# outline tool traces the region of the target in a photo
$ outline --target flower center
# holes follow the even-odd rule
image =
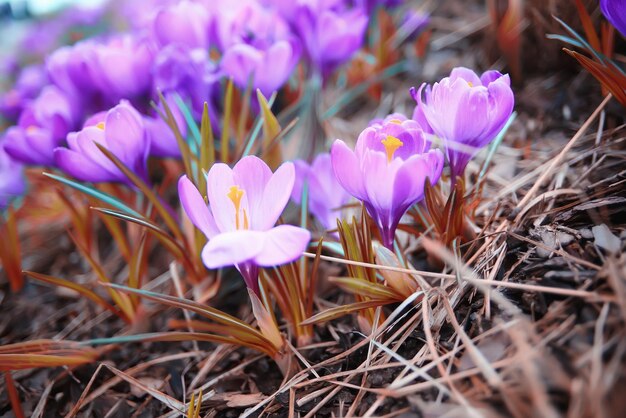
[[[472,82],[471,81],[467,81],[467,85],[468,83],[469,87],[473,87],[474,86]]]
[[[235,214],[236,228],[237,230],[241,229],[240,217],[239,215],[241,207],[241,200],[244,194],[244,190],[235,185],[231,186],[227,195],[234,205],[235,209]],[[248,229],[249,225],[248,218],[245,209],[242,210],[243,224],[243,229]]]
[[[384,146],[386,151],[387,159],[388,163],[392,161],[395,151],[399,148],[405,144],[397,138],[390,135],[387,135],[385,139],[381,141]]]
[[[105,128],[105,124],[104,122],[100,122],[95,126],[99,129],[104,130]]]
[[[26,132],[29,134],[31,134],[35,133],[38,129],[38,127],[34,125],[31,125],[26,128]]]

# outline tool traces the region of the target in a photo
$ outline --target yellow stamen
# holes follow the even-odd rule
[[[37,131],[38,127],[33,125],[31,125],[27,127],[26,130],[27,133],[31,134]]]
[[[245,230],[249,229],[249,222],[247,214],[245,209],[243,209],[243,229]]]
[[[236,229],[240,229],[240,225],[239,214],[241,204],[241,200],[245,192],[240,188],[235,185],[230,187],[230,189],[227,195],[233,203],[235,207]],[[244,208],[244,229],[247,229],[248,223],[247,216]]]
[[[405,144],[397,138],[387,134],[387,138],[381,141],[385,148],[387,156],[387,161],[390,162],[392,161],[395,151],[399,148]]]
[[[391,119],[393,120],[389,120],[389,123],[398,124],[396,125],[401,125],[402,123],[402,121],[398,119]]]
[[[98,122],[100,123],[96,124],[96,127],[102,130],[106,129],[105,128],[105,123],[103,122]]]
[[[467,84],[471,87],[473,87],[473,83],[469,81],[467,81]]]

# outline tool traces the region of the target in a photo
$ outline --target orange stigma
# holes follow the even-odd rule
[[[241,229],[240,219],[239,214],[241,207],[241,200],[244,194],[244,190],[235,185],[231,186],[227,195],[234,205],[235,209],[235,214],[236,228],[237,230]],[[243,209],[243,229],[248,229],[249,225],[248,218],[245,209]]]
[[[390,135],[387,135],[385,139],[381,141],[385,148],[387,157],[387,161],[388,163],[392,161],[395,151],[399,148],[405,144],[397,138]]]

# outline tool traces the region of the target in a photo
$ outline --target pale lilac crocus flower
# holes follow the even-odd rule
[[[67,134],[68,148],[59,147],[54,150],[54,157],[58,167],[79,180],[93,182],[120,182],[131,185],[130,181],[116,165],[95,145],[100,144],[110,151],[131,170],[147,182],[147,159],[150,146],[141,115],[126,100],[122,102],[108,111],[97,114],[86,121],[85,125],[81,131]]]
[[[350,194],[363,202],[368,213],[378,225],[384,246],[392,250],[395,232],[401,218],[409,207],[423,199],[425,182],[427,178],[433,186],[440,178],[443,166],[443,154],[438,150],[429,150],[430,145],[418,123],[405,117],[400,119],[397,114],[378,123],[374,123],[359,135],[354,152],[342,140],[336,140],[331,149],[331,156],[333,168],[338,181]]]
[[[201,254],[204,264],[209,268],[218,268],[233,265],[240,271],[248,287],[258,293],[258,267],[269,267],[289,263],[299,258],[310,241],[310,233],[305,229],[290,225],[274,226],[288,202],[295,181],[295,171],[293,163],[285,162],[273,173],[266,163],[254,156],[248,156],[241,159],[232,169],[227,164],[219,163],[212,165],[207,177],[207,189],[208,207],[200,193],[186,176],[181,177],[178,184],[179,197],[184,210],[191,221],[209,239]]]
[[[350,200],[351,196],[339,183],[334,174],[331,161],[331,157],[329,153],[318,154],[311,164],[301,160],[294,161],[296,172],[296,178],[291,197],[295,203],[301,204],[303,190],[306,183],[308,190],[308,207],[311,213],[317,218],[324,228],[331,230],[337,228],[337,219],[341,218],[341,208],[347,204]]]
[[[488,71],[479,76],[468,68],[458,67],[452,70],[451,74],[432,86],[422,84],[417,92],[413,87],[411,93],[418,106],[416,113],[423,113],[423,117],[431,128],[434,134],[442,139],[446,148],[446,152],[451,171],[453,184],[458,176],[462,176],[469,161],[480,149],[490,143],[503,128],[511,114],[514,106],[514,96],[510,84],[510,77],[495,71]]]

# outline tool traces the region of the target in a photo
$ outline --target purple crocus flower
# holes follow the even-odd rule
[[[164,94],[175,92],[181,96],[185,101],[189,101],[195,117],[200,118],[203,110],[203,105],[205,101],[211,106],[213,93],[218,84],[220,75],[216,67],[209,59],[207,52],[201,48],[191,49],[179,44],[172,44],[161,49],[156,57],[153,70],[154,78],[154,88]],[[209,112],[213,115],[217,112]]]
[[[132,170],[143,179],[147,180],[147,169],[146,164],[150,145],[148,141],[141,115],[125,100],[107,112],[98,114],[89,119],[81,131],[69,133],[67,137],[68,148],[55,148],[54,157],[59,168],[81,181],[98,182],[119,182],[130,184],[129,179],[101,152],[96,143],[104,146]]]
[[[211,18],[208,10],[201,4],[185,0],[171,5],[169,5],[158,11],[154,19],[154,33],[156,38],[161,46],[172,44],[180,44],[192,48],[197,48],[208,49],[209,45],[210,26]]]
[[[348,203],[351,197],[339,183],[334,175],[330,153],[318,154],[311,165],[302,160],[298,160],[294,161],[296,172],[296,178],[291,197],[294,203],[301,204],[302,192],[306,182],[308,189],[308,204],[310,212],[316,217],[325,228],[331,230],[337,228],[337,219],[340,218],[340,208]]]
[[[417,92],[411,88],[412,94],[434,134],[442,139],[445,145],[453,182],[457,176],[462,176],[468,162],[480,149],[492,141],[503,128],[512,112],[514,104],[514,98],[508,75],[503,75],[496,71],[487,71],[480,77],[467,68],[459,67],[452,70],[451,74],[432,86],[422,85]],[[424,89],[424,101],[421,97]]]
[[[0,114],[10,119],[16,119],[30,100],[38,96],[42,89],[48,82],[47,76],[44,68],[39,65],[30,65],[22,69],[14,84],[12,89],[0,96]]]
[[[600,7],[603,14],[608,21],[626,38],[626,0],[600,0]]]
[[[338,181],[350,194],[363,202],[369,214],[377,224],[384,244],[387,248],[392,249],[396,229],[401,218],[408,208],[423,198],[426,179],[433,185],[439,180],[443,166],[443,154],[438,150],[429,150],[430,143],[425,139],[419,124],[413,120],[393,118],[385,120],[381,123],[374,123],[359,135],[354,152],[342,140],[336,140],[331,149],[331,156],[333,169]]]
[[[225,74],[233,78],[236,85],[245,90],[251,77],[253,86],[261,90],[264,95],[268,95],[282,86],[290,76],[300,56],[300,46],[296,39],[291,33],[287,24],[276,11],[266,9],[256,4],[251,3],[229,18],[223,19],[217,22],[220,46],[223,51],[220,67]]]
[[[233,265],[240,271],[248,287],[258,293],[258,268],[274,266],[291,262],[301,256],[310,239],[310,231],[290,225],[274,226],[289,200],[295,178],[294,164],[289,162],[283,164],[273,173],[266,163],[253,155],[242,158],[232,169],[224,163],[213,164],[207,176],[207,195],[209,207],[205,202],[201,194],[186,176],[181,177],[178,184],[179,196],[184,210],[194,225],[205,234],[209,240],[202,252],[203,263],[209,268],[217,268]]]
[[[54,86],[46,86],[36,99],[27,106],[21,114],[17,125],[8,129],[5,136],[4,147],[7,153],[17,160],[25,164],[42,165],[53,165],[53,150],[65,141],[66,134],[75,128],[77,117],[77,109],[71,98]]]
[[[2,143],[0,141],[0,210],[5,209],[13,198],[24,193],[26,185],[23,173],[23,168],[21,164],[13,160],[4,150]]]
[[[337,67],[350,59],[353,55],[362,45],[368,22],[368,16],[362,8],[346,9],[324,8],[322,0],[315,4],[303,4],[296,9],[293,19],[292,25],[301,39],[309,59],[312,64],[322,76],[327,76]]]
[[[99,103],[95,107],[101,109],[122,99],[135,99],[148,94],[151,84],[151,71],[154,58],[155,46],[148,38],[138,35],[125,35],[111,38],[103,42],[88,40],[78,43],[73,46],[60,48],[49,57],[46,64],[49,76],[53,82],[63,90],[83,99],[83,103],[90,104],[95,101]]]

